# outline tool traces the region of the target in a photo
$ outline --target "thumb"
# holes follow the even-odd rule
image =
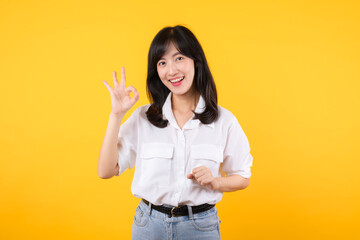
[[[194,178],[193,174],[188,174],[187,177],[189,179],[193,179]]]

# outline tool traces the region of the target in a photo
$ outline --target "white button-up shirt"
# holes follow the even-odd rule
[[[118,138],[118,163],[120,167],[118,176],[127,169],[135,167],[135,171],[131,189],[133,196],[143,198],[156,205],[168,204],[173,206],[186,205],[199,205],[204,203],[215,204],[221,200],[223,192],[211,190],[200,185],[194,179],[187,179],[187,174],[191,173],[193,168],[204,165],[210,169],[214,177],[221,177],[220,164],[222,163],[222,170],[228,176],[237,174],[249,179],[251,175],[250,169],[253,158],[251,154],[248,140],[236,118],[231,112],[219,106],[219,118],[211,124],[203,124],[197,119],[191,119],[180,129],[173,114],[171,106],[171,91],[162,108],[164,118],[170,122],[166,128],[159,128],[151,124],[146,117],[146,112],[150,104],[139,107],[132,114],[120,127]],[[200,114],[205,108],[205,100],[200,96],[195,112]]]

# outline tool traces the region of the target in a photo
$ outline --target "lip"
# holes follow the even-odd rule
[[[179,76],[169,79],[169,81],[172,80],[183,77],[185,76]]]
[[[169,81],[172,85],[173,86],[180,86],[184,80],[185,79],[182,80],[178,82],[173,83],[170,81]]]

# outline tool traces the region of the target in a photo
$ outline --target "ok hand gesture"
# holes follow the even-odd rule
[[[114,90],[104,79],[103,82],[109,91],[110,92],[112,108],[112,113],[116,115],[125,115],[126,112],[136,103],[139,98],[139,94],[135,88],[133,86],[125,87],[126,84],[125,69],[124,67],[121,67],[121,79],[120,86],[117,79],[116,71],[113,72]],[[131,99],[130,95],[130,92],[133,92],[134,95]]]

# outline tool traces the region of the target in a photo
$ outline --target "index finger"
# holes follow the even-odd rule
[[[192,173],[196,173],[202,170],[203,169],[208,168],[204,166],[200,166],[195,168],[192,170]]]
[[[115,89],[119,84],[118,83],[116,71],[113,71],[113,75],[114,87]]]

